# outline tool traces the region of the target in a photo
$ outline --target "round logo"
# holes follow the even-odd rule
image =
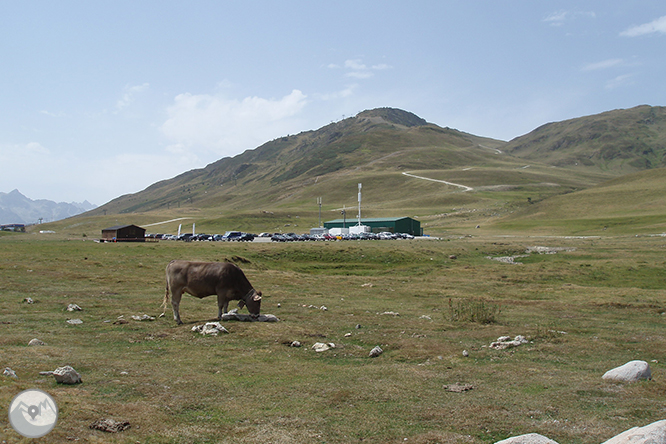
[[[58,411],[56,403],[48,393],[38,389],[30,389],[21,392],[14,397],[9,409],[9,421],[14,430],[23,436],[29,438],[38,438],[47,434],[53,429],[57,422],[58,416]]]

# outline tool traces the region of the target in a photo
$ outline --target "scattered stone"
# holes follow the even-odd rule
[[[139,321],[154,321],[155,319],[156,318],[145,314],[141,315],[133,315],[130,317],[134,320]]]
[[[33,338],[35,339],[30,340],[28,344],[30,346],[43,346],[47,344],[37,338]]]
[[[608,371],[602,376],[602,379],[623,382],[634,382],[643,379],[652,380],[650,366],[646,361],[635,360],[627,363],[621,366]]]
[[[82,382],[80,374],[76,370],[70,366],[64,366],[56,369],[53,374],[57,383],[66,384],[77,384]]]
[[[122,371],[121,370],[120,375],[125,376],[129,375],[130,374],[126,371]]]
[[[76,304],[69,304],[67,308],[67,311],[71,311],[69,312],[76,311],[82,311],[82,308]]]
[[[27,297],[22,301],[25,303],[29,304],[33,304],[34,302],[33,298]]]
[[[76,325],[81,324],[84,322],[80,319],[68,319],[66,322],[71,325]]]
[[[382,348],[378,346],[376,346],[370,351],[369,356],[369,357],[374,358],[380,356],[383,352]]]
[[[117,319],[117,320],[113,322],[113,324],[117,325],[126,324],[130,322],[126,320],[122,317],[122,316]]]
[[[277,308],[280,308],[281,306],[281,304],[279,303],[277,303]]]
[[[18,379],[18,377],[15,372],[10,368],[8,367],[4,369],[3,374],[5,376],[10,377],[16,379]]]
[[[532,253],[545,254],[555,254],[559,252],[571,252],[576,251],[576,247],[553,247],[535,246],[527,247],[525,252],[528,254]]]
[[[193,326],[191,331],[200,333],[203,335],[211,335],[216,336],[220,333],[229,333],[227,329],[218,322],[209,322],[203,325]]]
[[[432,320],[432,318],[430,316],[426,315],[422,315],[421,314],[420,319]]]
[[[449,258],[451,260],[456,260],[457,258],[457,256],[455,255],[450,255]]]
[[[661,444],[666,443],[666,420],[661,420],[643,427],[635,427],[620,434],[601,444]]]
[[[345,333],[344,337],[351,337],[352,335],[352,333],[348,332],[349,333]]]
[[[542,435],[534,433],[529,433],[531,434],[527,434],[510,438],[496,442],[495,444],[558,444],[557,442],[550,439]]]
[[[361,287],[363,287],[372,288],[373,286],[373,284],[371,283],[364,283],[366,284],[362,284]]]
[[[313,343],[312,349],[316,352],[322,352],[335,348],[335,344],[333,343],[322,343],[318,342],[314,344]]]
[[[362,327],[362,325],[361,324],[357,324],[355,327],[355,329],[361,329]]]
[[[399,313],[390,311],[386,312],[381,313],[381,315],[398,316],[400,316]]]
[[[294,341],[292,342],[291,342],[289,346],[292,347],[301,347],[302,344],[298,341]]]
[[[463,350],[462,354],[464,358],[465,357],[469,357],[469,353],[468,350]]]
[[[457,393],[461,393],[467,391],[473,390],[474,386],[470,384],[466,384],[454,383],[456,384],[446,385],[443,388],[447,391]]]
[[[503,336],[498,338],[496,342],[491,343],[490,348],[501,350],[513,347],[517,347],[524,344],[528,343],[524,336],[518,334],[513,340],[508,336]]]
[[[230,321],[253,322],[278,322],[279,318],[272,314],[261,314],[257,317],[253,317],[252,315],[248,314],[241,314],[237,313],[237,308],[222,315],[222,321]]]
[[[88,428],[92,429],[110,433],[116,433],[121,432],[131,427],[129,421],[116,421],[112,419],[99,419],[91,424]]]
[[[38,373],[40,374],[38,375],[47,376],[52,376],[54,372],[52,371],[42,371]]]

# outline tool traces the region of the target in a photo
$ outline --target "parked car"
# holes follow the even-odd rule
[[[228,231],[222,236],[223,240],[228,241],[235,241],[239,239],[237,238],[240,238],[242,234],[240,231]]]
[[[237,239],[237,241],[241,241],[250,242],[254,241],[255,236],[254,234],[246,233],[241,233],[241,234]]]

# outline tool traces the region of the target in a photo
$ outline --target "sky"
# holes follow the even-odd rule
[[[143,190],[154,183],[256,147],[277,137],[316,129],[368,109],[392,107],[410,111],[432,123],[481,136],[510,141],[546,123],[640,105],[666,106],[666,3],[662,0],[535,1],[365,0],[140,1],[93,2],[65,0],[54,2],[0,0],[0,193],[16,189],[31,199],[103,204],[119,196]]]

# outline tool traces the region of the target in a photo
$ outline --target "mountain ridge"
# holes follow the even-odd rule
[[[57,202],[44,199],[33,200],[21,194],[18,189],[15,189],[8,193],[0,192],[0,224],[23,224],[38,223],[40,220],[48,222],[55,221],[78,215],[98,207],[90,203],[87,200],[81,203],[71,202],[73,203]]]

